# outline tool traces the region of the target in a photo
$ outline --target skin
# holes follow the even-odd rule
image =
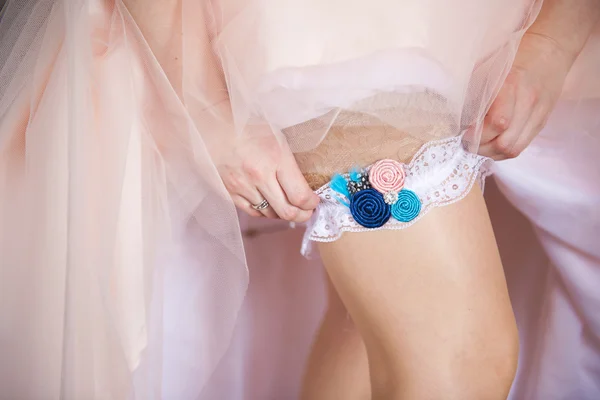
[[[301,399],[312,400],[348,399],[367,400],[371,398],[371,391],[367,353],[363,339],[347,311],[345,306],[329,278],[327,278],[328,288],[328,308],[315,338],[314,344],[307,365]]]
[[[600,3],[595,0],[572,2],[565,0],[546,0],[538,18],[525,35],[515,59],[514,65],[485,119],[480,151],[484,155],[500,160],[518,156],[542,129],[548,116],[558,99],[567,74],[600,16]],[[339,307],[337,293],[330,293],[331,305],[325,317],[310,358],[304,384],[304,400],[339,398],[354,400],[371,398],[367,389],[370,379],[365,375],[362,381],[356,378],[356,372],[381,357],[381,344],[372,344],[370,354],[356,342],[356,336],[364,335],[367,344],[375,334],[368,325],[361,327],[361,318],[357,318],[353,334],[348,333],[349,328],[345,325],[345,335],[340,335],[342,317],[347,311]],[[428,398],[426,394],[408,394],[413,386],[407,376],[413,377],[418,383],[421,358],[429,358],[424,354],[430,354],[428,345],[423,346],[426,336],[412,342],[419,353],[411,358],[399,356],[395,363],[411,363],[412,372],[398,371],[398,382],[407,382],[405,388],[397,390],[391,384],[387,393],[377,392],[378,386],[374,386],[372,398],[399,399]],[[337,276],[346,263],[352,265],[348,258],[362,254],[353,247],[359,244],[348,241],[335,242],[336,249],[328,249],[329,245],[322,246],[328,271]],[[494,280],[499,285],[499,271],[490,270],[489,263],[496,264],[495,251],[490,248],[487,254],[482,254],[488,272],[478,284],[491,285]],[[437,221],[444,230],[449,229],[442,221],[460,213],[467,214],[469,220],[482,222],[488,218],[483,211],[479,213],[472,208],[459,211],[450,210],[440,211],[449,214]],[[386,369],[385,363],[379,363],[371,369],[371,380],[377,385],[395,368]],[[404,241],[414,239],[392,234],[387,238],[387,251],[406,245]],[[450,239],[440,238],[440,231],[436,229],[428,239],[428,256],[437,246]],[[494,343],[499,331],[479,331],[481,341],[475,346]],[[362,277],[358,271],[356,276],[337,278],[340,293],[350,291],[342,285],[351,279],[357,282],[373,277]],[[419,301],[420,291],[406,302],[414,305],[412,310],[406,311],[409,315],[418,315],[423,306]],[[430,266],[443,261],[448,257],[464,257],[450,248],[439,251],[446,256],[439,260],[432,259]],[[430,294],[439,301],[449,302],[459,309],[465,305],[452,297],[441,299],[436,290]],[[422,259],[407,261],[406,254],[402,254],[402,264],[411,265],[411,270],[419,270],[412,262],[422,263]],[[335,369],[320,368],[321,374],[317,379],[314,372],[323,361],[327,365],[337,365]],[[483,368],[471,378],[476,382],[491,369]],[[346,294],[346,304],[355,309],[357,300]],[[401,279],[391,274],[381,277],[383,283]],[[488,306],[506,310],[508,304],[498,301]],[[426,370],[428,374],[443,367],[444,360]],[[338,362],[333,357],[343,360],[356,360],[364,366]],[[362,234],[360,242],[376,246],[366,234]],[[428,320],[428,324],[443,324],[446,319],[442,318]],[[454,241],[463,231],[464,225],[460,232],[446,232]],[[444,277],[433,273],[428,277],[435,283]],[[477,303],[491,294],[485,290],[480,298],[472,297]],[[506,398],[501,387],[496,387],[498,398]],[[478,236],[473,240],[489,243],[490,238]],[[427,335],[429,329],[414,329],[417,333]],[[469,262],[460,268],[474,267],[478,262]],[[460,344],[447,341],[448,349]],[[477,245],[473,244],[463,250],[467,253]],[[389,347],[406,346],[399,341]],[[510,332],[504,331],[503,337],[511,336]],[[470,366],[464,366],[467,377]],[[478,269],[472,269],[473,273],[483,273]],[[484,319],[476,323],[484,325]],[[417,241],[416,248],[422,248]],[[394,304],[400,304],[396,297]],[[507,356],[513,352],[507,350]]]
[[[568,73],[600,17],[600,3],[596,0],[583,0],[574,2],[567,0],[545,0],[539,16],[523,37],[512,68],[485,119],[479,153],[500,160],[516,157],[527,147],[543,128],[551,112],[559,98]]]
[[[235,138],[232,148],[217,166],[221,177],[235,204],[238,208],[253,216],[263,216],[275,219],[279,218],[292,222],[304,222],[308,221],[319,202],[319,198],[308,185],[297,164],[295,159],[286,142],[280,140],[271,132],[259,128],[254,130],[249,129],[242,135]],[[263,199],[267,200],[271,206],[259,212],[252,209],[251,205],[260,203]]]
[[[432,210],[419,223],[400,231],[381,230],[362,233],[347,233],[337,242],[320,244],[321,256],[335,290],[355,323],[355,333],[340,334],[342,310],[334,296],[314,349],[309,365],[316,369],[320,363],[337,367],[319,378],[309,367],[303,399],[310,400],[337,398],[360,399],[505,399],[516,370],[518,343],[516,327],[495,240],[481,191],[475,187],[465,199],[452,205]],[[370,371],[359,380],[359,372],[366,367]],[[357,336],[364,338],[364,348],[357,341]],[[423,251],[423,243],[427,243],[427,251]],[[341,360],[356,360],[354,364]]]

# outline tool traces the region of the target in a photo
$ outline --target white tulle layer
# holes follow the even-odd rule
[[[417,217],[409,222],[402,222],[392,218],[380,228],[366,228],[357,223],[352,216],[348,207],[340,203],[337,199],[339,195],[327,184],[315,191],[322,199],[308,225],[304,238],[301,252],[306,256],[310,256],[312,248],[312,242],[331,242],[340,238],[344,232],[362,232],[378,229],[404,229],[418,222],[430,209],[451,204],[464,198],[477,181],[483,190],[485,178],[489,175],[492,160],[469,152],[465,150],[462,135],[451,138],[427,143],[417,152],[409,163],[405,165],[406,177],[404,187],[412,191],[418,196],[421,203],[421,210]]]
[[[452,98],[452,80],[442,65],[413,49],[406,50],[387,50],[354,59],[336,63],[299,68],[287,68],[279,69],[263,76],[257,90],[257,97],[260,101],[262,111],[274,126],[289,127],[324,115],[340,108],[348,110],[356,109],[361,112],[359,104],[366,99],[372,98],[381,93],[408,93],[419,91],[430,90],[446,98]]]
[[[540,0],[453,0],[451,4],[444,0],[415,1],[405,0],[373,0],[367,5],[361,0],[338,1],[334,0],[210,0],[214,14],[214,43],[227,81],[231,104],[238,133],[247,125],[265,123],[277,130],[283,130],[292,150],[302,152],[318,146],[331,127],[347,122],[337,117],[344,113],[353,113],[353,123],[378,123],[414,136],[437,122],[450,121],[455,127],[452,136],[460,133],[460,127],[478,123],[509,70],[521,36],[536,16],[541,4]],[[444,101],[414,105],[416,118],[402,118],[403,105],[397,99],[407,93],[421,93],[427,91],[435,93]],[[478,143],[478,129],[472,139]]]

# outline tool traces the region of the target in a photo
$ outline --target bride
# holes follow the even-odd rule
[[[228,346],[246,290],[247,268],[236,208],[252,215],[308,224],[301,252],[321,257],[329,278],[329,306],[310,357],[302,396],[307,399],[506,398],[516,371],[518,348],[517,329],[496,242],[482,194],[484,178],[491,172],[492,160],[516,156],[534,139],[561,93],[566,76],[596,24],[600,11],[595,1],[469,0],[415,2],[378,0],[365,7],[362,1],[225,0],[197,2],[186,0],[8,0],[0,25],[0,242],[2,347],[15,364],[2,364],[2,387],[11,398],[201,398]],[[338,340],[339,322],[350,315],[354,334],[351,344]],[[231,376],[220,385],[236,385]]]

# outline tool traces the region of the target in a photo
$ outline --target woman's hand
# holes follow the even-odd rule
[[[319,197],[311,190],[299,168],[294,157],[285,140],[280,140],[269,130],[263,131],[256,129],[240,136],[232,146],[233,150],[217,164],[220,175],[236,206],[251,216],[265,216],[271,218],[279,218],[292,222],[304,222],[310,219],[313,211],[319,203]],[[269,207],[258,211],[251,206],[260,204],[264,200],[268,201]]]
[[[516,157],[527,147],[544,126],[552,110],[559,98],[568,72],[600,18],[600,2],[596,0],[582,0],[575,2],[571,0],[545,0],[537,18],[522,38],[513,66],[504,84],[486,116],[480,146],[480,154],[499,160]]]
[[[557,43],[548,37],[535,34],[525,33],[512,68],[485,118],[479,153],[497,160],[501,160],[516,157],[525,149],[543,128],[561,93],[568,72],[573,62],[573,56],[559,47]]]
[[[233,130],[226,129],[227,134],[215,133],[204,139],[221,177],[236,206],[250,215],[282,219],[295,222],[306,222],[319,202],[319,198],[310,188],[298,167],[294,157],[285,140],[279,140],[266,126],[260,127],[248,127],[247,131],[235,137],[228,137]],[[177,92],[181,95],[182,69],[182,61],[181,46],[173,45],[173,32],[180,32],[182,28],[175,17],[180,10],[180,3],[176,0],[145,1],[141,0],[123,0],[128,10],[136,21],[160,64]],[[230,108],[226,106],[226,88],[225,81],[218,68],[214,68],[218,63],[213,54],[209,34],[198,37],[203,47],[197,50],[208,57],[202,60],[202,69],[196,72],[210,83],[203,86],[208,90],[203,93],[202,105],[213,105],[201,113],[214,115],[210,119],[217,127],[225,121],[233,120]],[[202,14],[194,16],[200,26],[207,25],[207,18]],[[268,200],[269,206],[259,211],[253,209],[252,205],[259,205],[264,200]]]

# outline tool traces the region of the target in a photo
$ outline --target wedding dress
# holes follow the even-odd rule
[[[488,162],[476,156],[483,118],[511,65],[521,36],[539,12],[540,0],[370,1],[368,8],[359,0],[216,0],[163,2],[157,13],[145,2],[140,11],[133,0],[8,0],[0,22],[0,336],[5,361],[0,362],[0,386],[8,398],[213,399],[212,389],[228,389],[243,397],[245,371],[222,357],[227,351],[248,358],[235,327],[248,322],[248,313],[239,314],[247,291],[248,273],[240,220],[216,170],[222,156],[230,151],[228,144],[259,128],[288,142],[312,187],[326,187],[333,173],[345,173],[354,163],[366,168],[380,158],[393,158],[405,166],[431,144],[452,144],[460,158]],[[478,170],[463,178],[448,201],[457,201],[487,170]],[[447,161],[430,176],[453,173]],[[149,26],[136,16],[149,12],[155,24]],[[436,185],[440,183],[425,173],[420,183]],[[474,134],[462,137],[468,127]]]

